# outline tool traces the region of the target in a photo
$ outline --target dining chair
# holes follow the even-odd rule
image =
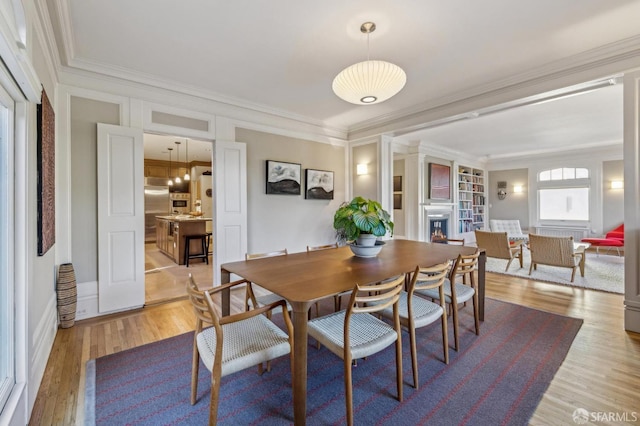
[[[253,283],[248,282],[247,284],[245,296],[245,310],[249,310],[250,306],[250,302],[252,308],[262,307],[283,299],[275,293],[269,293],[258,296],[256,296],[253,288]],[[286,247],[285,249],[263,253],[245,254],[245,260],[250,260],[259,259],[277,256],[283,256],[288,254]],[[266,316],[271,319],[271,311],[269,311]],[[287,303],[287,310],[291,311],[291,306]]]
[[[352,360],[363,358],[381,351],[396,342],[396,375],[398,400],[402,401],[403,397],[401,325],[400,321],[398,301],[405,282],[405,273],[398,277],[381,283],[366,285],[356,284],[353,289],[347,309],[310,320],[308,324],[308,334],[319,342],[336,355],[343,359],[345,375],[345,400],[348,425],[353,425]],[[389,307],[393,309],[393,326],[371,314],[380,312]]]
[[[416,340],[415,332],[416,328],[424,327],[440,319],[441,323],[444,360],[445,364],[449,364],[447,321],[447,317],[444,292],[444,286],[450,266],[449,261],[430,267],[417,267],[412,275],[408,290],[400,292],[399,307],[400,324],[408,330],[410,341],[414,387],[419,388]],[[429,300],[414,295],[414,291],[425,291],[428,290],[438,290],[440,304],[433,303]],[[393,319],[393,310],[388,306],[380,313],[386,318]]]
[[[250,301],[253,307],[258,307],[265,306],[280,300],[284,300],[283,298],[273,293],[268,293],[260,296],[256,296],[253,287],[253,283],[247,283],[247,290],[245,296],[245,310],[249,310],[249,303]],[[280,250],[266,253],[250,254],[246,254],[244,259],[249,260],[265,258],[277,256],[283,256],[288,254],[287,249]],[[319,306],[317,302],[315,304],[316,317],[319,313]],[[288,312],[292,310],[291,305],[285,300]],[[266,317],[271,318],[271,312],[268,312]]]
[[[262,363],[289,354],[291,371],[293,372],[293,325],[286,309],[282,309],[286,333],[263,314],[276,308],[282,308],[286,305],[283,300],[253,310],[222,317],[218,315],[211,295],[244,283],[246,281],[241,280],[226,284],[204,291],[199,290],[191,274],[188,275],[187,292],[197,320],[194,335],[194,350],[192,364],[191,389],[191,405],[196,404],[199,363],[201,358],[204,365],[211,373],[211,389],[209,419],[209,425],[215,425],[217,421],[217,412],[221,377],[258,365],[260,374],[262,374]],[[203,324],[212,324],[211,328],[203,328]]]
[[[454,262],[450,270],[449,275],[444,284],[444,293],[445,303],[450,304],[453,319],[455,350],[459,351],[459,342],[458,305],[472,299],[473,305],[475,329],[475,334],[479,336],[479,318],[477,285],[475,277],[475,271],[481,251],[477,249],[474,254],[468,255],[464,255],[460,254]],[[435,289],[420,290],[416,289],[414,293],[435,300],[441,300],[440,292]],[[458,282],[458,277],[462,277],[462,283]]]
[[[334,311],[336,312],[341,309],[341,303],[342,297],[347,296],[351,294],[351,290],[349,290],[339,293],[341,294],[334,295]],[[335,249],[340,246],[336,243],[332,243],[334,244],[329,244],[317,246],[307,246],[307,252],[331,249]],[[318,311],[316,308],[316,316],[318,315]]]

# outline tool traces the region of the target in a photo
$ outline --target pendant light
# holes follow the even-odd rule
[[[172,173],[171,160],[171,156],[173,148],[167,148],[169,152],[170,159],[169,170],[169,179],[167,183],[168,186],[173,186],[173,182],[171,178]]]
[[[189,139],[185,138],[186,152],[186,158],[187,170],[185,174],[183,179],[186,181],[189,181],[190,179],[190,175],[189,173],[190,169],[188,157],[188,140]]]
[[[374,22],[365,22],[360,26],[360,31],[367,35],[367,60],[347,67],[336,76],[332,84],[332,89],[337,96],[346,101],[358,105],[368,105],[382,102],[396,95],[406,85],[406,74],[399,66],[385,61],[369,59],[369,42],[370,34],[377,28]]]
[[[176,141],[175,143],[177,147],[177,158],[178,170],[179,172],[179,147],[181,143],[182,142]],[[178,173],[174,181],[176,184],[181,183],[181,179]]]

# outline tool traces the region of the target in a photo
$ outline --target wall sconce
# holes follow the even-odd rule
[[[523,186],[518,184],[516,184],[515,186],[514,184],[513,191],[515,193],[522,193],[523,191]]]
[[[624,184],[622,180],[612,180],[610,184],[610,188],[613,189],[622,189],[624,188]]]
[[[357,175],[364,175],[368,174],[368,165],[366,164],[357,164],[357,166],[356,171]]]

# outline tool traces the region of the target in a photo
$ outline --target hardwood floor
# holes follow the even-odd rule
[[[191,261],[189,267],[177,264],[170,258],[161,252],[157,247],[155,243],[145,243],[145,305],[161,303],[178,298],[186,298],[185,283],[189,273],[193,274],[194,278],[198,282],[206,285],[213,282],[213,275],[211,266],[200,259],[195,259]]]
[[[487,273],[487,297],[506,301],[585,320],[563,364],[546,392],[531,421],[533,425],[574,424],[572,415],[578,407],[593,413],[601,413],[614,420],[597,424],[621,424],[620,419],[634,422],[633,412],[640,423],[640,407],[637,402],[640,391],[640,335],[625,332],[623,328],[623,295],[580,289]],[[83,424],[85,365],[87,360],[184,333],[193,329],[195,321],[188,300],[179,300],[142,309],[78,322],[71,328],[58,331],[33,410],[30,425],[62,425]],[[239,310],[244,304],[244,293],[240,290],[232,293],[232,307]]]

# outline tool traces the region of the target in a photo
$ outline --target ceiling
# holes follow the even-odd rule
[[[172,0],[112,0],[103,2],[80,0],[47,0],[62,70],[76,73],[95,72],[278,115],[344,132],[364,128],[371,123],[390,122],[406,115],[541,77],[580,64],[615,46],[640,46],[640,2],[633,0],[530,1],[494,0],[479,2],[464,0],[439,1],[433,0],[392,2],[379,0],[272,1],[254,0],[176,2]],[[427,123],[399,133],[407,141],[420,140],[490,158],[522,150],[618,143],[622,140],[622,87],[616,86],[561,100],[496,113],[424,130]],[[336,97],[331,89],[332,79],[345,67],[366,59],[366,39],[358,29],[364,21],[374,21],[378,28],[370,37],[371,58],[393,62],[406,70],[407,84],[399,94],[384,103],[365,106],[352,105]]]

